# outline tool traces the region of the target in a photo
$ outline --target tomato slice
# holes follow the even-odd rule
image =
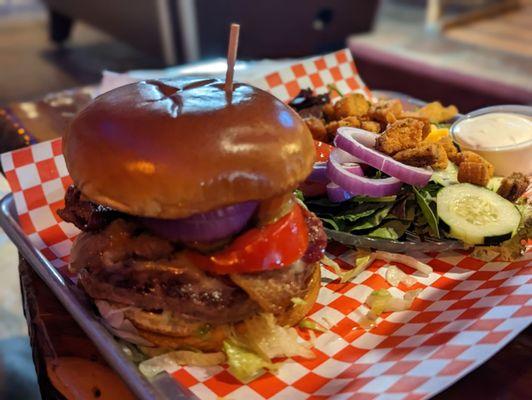
[[[300,259],[304,254],[308,246],[308,229],[300,205],[295,205],[292,211],[274,223],[258,228],[254,228],[237,237],[226,249],[211,255],[205,255],[192,251],[187,251],[187,255],[196,266],[203,269],[216,274],[245,273],[278,269],[291,264]]]
[[[314,140],[314,145],[316,158],[315,162],[321,162],[328,161],[330,154],[334,147],[324,142]]]

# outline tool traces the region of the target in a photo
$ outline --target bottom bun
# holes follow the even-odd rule
[[[152,348],[148,347],[141,347],[141,350],[150,356],[154,356],[170,350],[185,349],[194,348],[206,352],[213,352],[220,351],[223,345],[223,341],[227,339],[233,326],[237,331],[242,324],[242,322],[232,326],[228,324],[214,326],[207,332],[201,335],[197,334],[185,336],[176,336],[165,334],[155,331],[146,329],[146,324],[139,324],[138,321],[132,320],[133,324],[137,327],[140,336],[157,346]],[[277,322],[283,326],[295,326],[307,315],[315,303],[321,286],[321,272],[319,262],[314,265],[314,271],[309,283],[309,289],[302,302],[291,307],[287,312],[276,316]]]

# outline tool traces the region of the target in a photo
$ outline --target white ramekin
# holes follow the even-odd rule
[[[455,121],[451,127],[450,132],[453,139],[460,146],[462,150],[470,150],[480,155],[495,166],[495,175],[500,176],[507,176],[514,172],[521,172],[528,176],[532,175],[532,139],[519,144],[496,147],[484,146],[472,147],[460,141],[460,139],[456,134],[457,126],[463,121],[467,119],[490,113],[510,113],[523,115],[532,117],[532,107],[521,105],[498,105],[479,109],[464,116]]]

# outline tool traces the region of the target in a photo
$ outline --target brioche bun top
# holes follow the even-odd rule
[[[210,79],[184,82],[175,80],[155,81],[143,81],[117,88],[96,98],[76,116],[63,140],[63,150],[67,167],[74,182],[84,195],[93,201],[132,215],[162,218],[180,218],[248,200],[261,200],[292,190],[310,174],[314,160],[313,140],[307,126],[295,112],[271,94],[247,84],[235,83],[232,96],[228,97],[222,81]]]

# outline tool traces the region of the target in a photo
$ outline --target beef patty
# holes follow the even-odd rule
[[[76,225],[85,229],[77,238],[72,250],[70,269],[79,275],[79,283],[92,298],[106,300],[155,312],[171,312],[188,320],[214,324],[221,324],[238,322],[261,311],[280,313],[292,306],[291,298],[305,296],[309,282],[326,245],[326,239],[321,222],[315,215],[305,210],[305,220],[308,227],[309,245],[302,259],[289,266],[277,270],[244,274],[218,275],[211,274],[193,265],[182,246],[157,236],[148,231],[134,218],[105,209],[101,209],[78,196],[62,211],[62,216],[75,216]]]

